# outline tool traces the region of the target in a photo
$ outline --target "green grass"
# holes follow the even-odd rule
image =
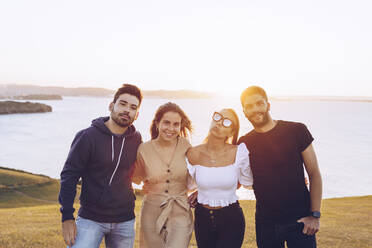
[[[42,175],[38,175],[18,170],[3,168],[5,167],[0,167],[0,208],[7,208],[22,207],[52,204],[58,204],[58,198],[57,200],[60,185],[58,180]],[[80,190],[80,186],[78,186],[77,195],[79,195]]]
[[[51,178],[39,175],[37,175],[16,170],[4,168],[5,167],[0,167],[0,189],[6,189],[16,187],[26,187],[32,185],[38,184],[42,184],[48,182],[52,180]]]
[[[7,188],[0,188],[0,248],[28,248],[39,247],[48,248],[65,247],[61,233],[61,216],[59,212],[59,206],[57,202],[57,198],[59,187],[58,181],[44,176],[40,176],[18,171],[11,171],[0,168],[0,185],[8,185]],[[372,195],[368,196],[339,198],[333,199],[326,199],[322,201],[322,208],[321,229],[317,236],[318,247],[323,248],[368,248],[372,247],[372,216]],[[242,207],[246,218],[246,224],[245,237],[243,247],[256,247],[255,242],[254,219],[255,201],[240,201]],[[135,213],[139,216],[142,198],[139,196],[136,202]],[[196,247],[194,234],[189,247]],[[28,186],[19,183],[22,179],[23,173]],[[138,233],[137,231],[135,247],[138,247]],[[137,220],[135,229],[139,230],[139,221]],[[75,209],[79,207],[77,203]],[[14,185],[10,188],[10,184]]]

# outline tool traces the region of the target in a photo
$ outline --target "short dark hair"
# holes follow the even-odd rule
[[[266,93],[264,89],[258,86],[251,86],[247,88],[241,93],[241,95],[240,100],[242,104],[244,99],[244,98],[248,96],[258,94],[264,97],[267,102],[268,100],[268,98]]]
[[[151,139],[155,139],[157,138],[159,134],[159,130],[158,130],[156,125],[160,122],[166,112],[173,112],[178,113],[181,117],[181,125],[180,136],[183,137],[188,137],[188,132],[191,133],[192,131],[192,125],[190,120],[188,117],[180,107],[176,104],[172,102],[169,102],[162,105],[158,108],[156,112],[150,128]]]
[[[142,99],[143,98],[141,90],[136,86],[131,84],[123,84],[122,87],[121,87],[116,91],[114,96],[113,103],[115,103],[119,97],[121,95],[126,93],[134,96],[138,98],[139,102],[139,105],[141,105]]]

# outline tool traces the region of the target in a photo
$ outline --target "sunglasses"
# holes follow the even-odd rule
[[[214,112],[213,117],[212,116],[213,121],[218,122],[221,120],[222,120],[222,125],[227,128],[231,126],[232,125],[232,121],[230,119],[226,118],[223,117],[220,113],[216,112]]]

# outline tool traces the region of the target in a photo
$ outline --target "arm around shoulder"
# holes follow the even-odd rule
[[[145,180],[146,176],[146,171],[145,169],[146,165],[142,155],[143,146],[143,142],[139,147],[137,153],[137,158],[134,164],[134,171],[132,175],[132,182],[139,185],[143,181]]]
[[[187,150],[186,153],[186,157],[189,165],[190,164],[192,167],[195,164],[197,164],[197,159],[198,161],[199,154],[197,146],[195,147],[190,146]]]
[[[250,189],[252,188],[253,182],[253,175],[251,170],[249,156],[249,152],[245,144],[241,143],[238,147],[237,154],[237,161],[240,172],[239,179],[239,183],[244,187]]]
[[[193,147],[191,147],[187,150],[186,155],[186,159],[185,157],[188,173],[188,188],[189,190],[193,190],[197,188],[196,181],[195,182],[196,172],[196,168],[194,164],[194,163],[196,160],[196,156],[197,152],[195,148]]]

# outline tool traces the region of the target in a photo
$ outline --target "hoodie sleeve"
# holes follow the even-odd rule
[[[141,154],[142,146],[143,145],[140,145],[137,151],[137,158],[134,165],[134,171],[132,177],[132,182],[138,185],[143,181],[144,181],[146,176],[145,163],[143,158]]]
[[[86,167],[89,160],[91,147],[88,137],[85,129],[77,133],[73,141],[66,161],[62,170],[61,175],[59,198],[59,202],[61,206],[60,210],[62,214],[62,222],[70,219],[74,219],[73,214],[75,210],[73,207],[74,200],[76,195],[76,188],[78,181],[82,175],[83,172]]]

